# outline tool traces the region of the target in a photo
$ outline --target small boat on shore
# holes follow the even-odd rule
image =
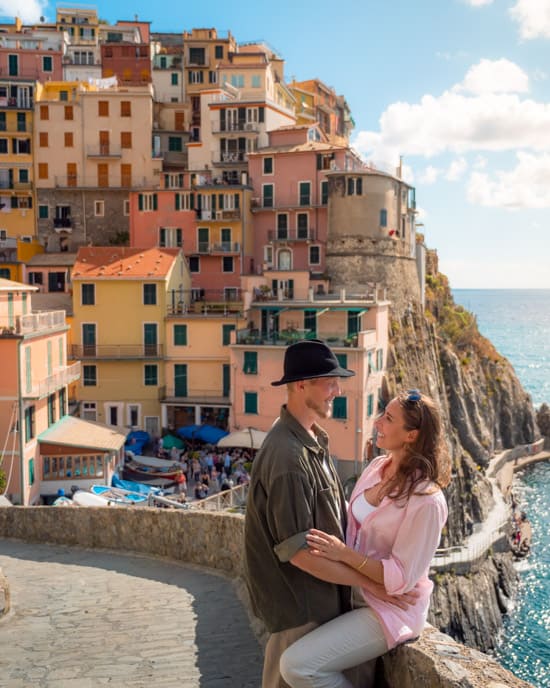
[[[150,483],[153,481],[162,480],[169,484],[175,482],[175,478],[181,471],[181,465],[172,461],[146,456],[135,456],[128,452],[126,461],[123,466],[123,479],[143,483]]]
[[[141,494],[124,489],[105,485],[95,485],[90,488],[92,493],[116,504],[125,505],[146,505],[148,499],[147,495]]]

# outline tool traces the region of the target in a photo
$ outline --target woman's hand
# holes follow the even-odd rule
[[[311,529],[306,536],[306,538],[311,554],[329,559],[333,561],[344,561],[346,552],[349,548],[337,537],[316,529]]]

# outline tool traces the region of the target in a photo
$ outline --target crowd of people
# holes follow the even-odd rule
[[[252,452],[246,449],[231,449],[221,450],[206,444],[201,449],[181,448],[173,446],[169,449],[163,448],[163,441],[160,437],[156,444],[156,454],[158,458],[169,460],[181,466],[181,471],[176,478],[175,492],[179,494],[186,494],[189,498],[200,500],[218,492],[230,489],[235,486],[244,484],[249,481],[249,473],[247,469],[253,459]]]

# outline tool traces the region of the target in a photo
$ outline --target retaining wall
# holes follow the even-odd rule
[[[243,579],[243,542],[244,518],[237,514],[170,510],[142,507],[130,508],[16,507],[0,508],[0,537],[21,539],[25,541],[133,552],[164,557],[215,569],[234,579],[243,603],[248,606]],[[528,684],[516,678],[488,656],[459,644],[429,626],[418,641],[402,646],[384,656],[384,676],[387,688],[526,688]],[[266,635],[261,623],[249,613],[251,624],[261,643]],[[5,598],[9,604],[9,586]]]

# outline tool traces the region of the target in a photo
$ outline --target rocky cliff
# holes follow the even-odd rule
[[[396,303],[392,306],[388,376],[388,395],[397,389],[419,387],[438,400],[442,408],[453,461],[453,479],[447,491],[449,518],[442,542],[443,547],[460,544],[487,515],[493,503],[492,487],[483,474],[491,456],[500,450],[534,441],[536,432],[535,414],[530,398],[519,382],[510,363],[496,351],[492,344],[479,333],[475,317],[454,302],[446,277],[438,272],[436,253],[428,252],[425,308],[415,301]],[[470,645],[483,650],[492,649],[508,599],[512,593],[515,577],[510,554],[498,554],[475,565],[466,576],[449,572],[437,576],[431,622],[441,630]]]

